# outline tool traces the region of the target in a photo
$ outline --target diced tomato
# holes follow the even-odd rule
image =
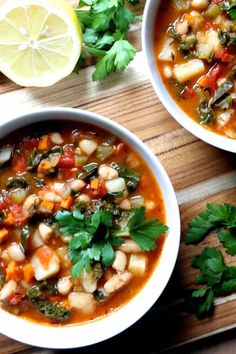
[[[63,168],[70,168],[74,167],[75,163],[75,153],[72,149],[68,148],[65,148],[64,152],[59,162],[58,167]]]
[[[0,212],[1,212],[6,209],[7,209],[7,206],[5,202],[1,196],[0,197]]]
[[[96,199],[102,198],[103,196],[107,194],[107,190],[105,184],[105,182],[102,178],[99,182],[99,184],[98,189],[91,189],[90,185],[87,186],[86,189],[87,192],[90,197]]]
[[[217,64],[210,70],[208,74],[209,80],[209,86],[214,92],[217,88],[217,81],[219,78],[222,72],[222,66],[219,64]]]
[[[215,4],[218,4],[222,2],[224,0],[213,0],[214,5]]]
[[[217,50],[215,54],[214,53],[214,58],[217,59],[221,60],[223,62],[230,63],[234,59],[234,55],[230,54],[229,50],[227,49],[229,48],[223,48],[218,50]]]
[[[38,147],[38,139],[30,138],[26,139],[24,139],[22,143],[19,145],[21,145],[23,150],[30,150],[35,148]]]
[[[195,96],[196,94],[196,93],[193,88],[189,87],[186,87],[182,95],[184,98],[191,98]]]
[[[9,299],[7,300],[9,301],[11,305],[16,305],[20,303],[23,298],[24,298],[26,293],[25,289],[21,288],[23,287],[18,286],[16,290],[16,293]]]
[[[13,159],[12,166],[13,166],[12,168],[15,173],[22,173],[26,171],[27,167],[27,162],[25,156],[22,154],[16,154]]]
[[[12,203],[9,207],[9,209],[11,213],[12,214],[16,225],[22,225],[22,226],[26,225],[27,221],[28,221],[28,217],[24,216],[23,211],[23,206],[18,204]]]

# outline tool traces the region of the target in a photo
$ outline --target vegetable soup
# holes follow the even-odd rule
[[[0,150],[0,302],[2,308],[14,314],[37,322],[57,325],[79,323],[102,317],[124,305],[142,289],[156,266],[161,253],[167,230],[165,223],[165,209],[160,189],[152,173],[146,164],[124,141],[96,127],[78,123],[52,122],[42,123],[22,129],[2,139]]]
[[[236,98],[235,87],[236,65],[236,1],[202,0],[166,0],[161,2],[156,21],[155,40],[155,50],[158,67],[164,83],[173,98],[182,110],[193,119],[211,131],[236,140],[236,115],[235,108]]]

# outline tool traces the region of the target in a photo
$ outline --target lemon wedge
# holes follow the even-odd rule
[[[72,72],[80,56],[82,45],[82,33],[81,28],[73,8],[64,0],[6,0],[0,8],[0,71],[13,81],[22,86],[46,87],[54,84]]]

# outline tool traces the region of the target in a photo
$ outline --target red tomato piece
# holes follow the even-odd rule
[[[222,72],[222,66],[219,64],[215,65],[209,72],[209,86],[214,92],[217,88],[217,81],[219,78]]]
[[[26,225],[27,221],[28,221],[28,217],[25,217],[23,213],[23,206],[18,204],[12,203],[9,207],[10,211],[12,214],[16,224],[18,225],[22,225],[22,226]]]
[[[26,171],[27,167],[27,162],[25,156],[21,154],[19,156],[18,154],[14,156],[12,166],[13,166],[12,168],[15,173],[22,173]]]
[[[99,186],[98,189],[91,189],[90,185],[88,185],[87,184],[86,191],[91,198],[97,199],[101,198],[105,195],[107,194],[107,190],[105,184],[105,182],[102,178],[99,182]]]
[[[0,197],[0,212],[1,212],[6,209],[7,209],[7,206],[5,202],[1,196]]]
[[[74,167],[75,163],[75,152],[71,149],[70,148],[66,148],[59,162],[58,166],[61,168],[70,168]]]

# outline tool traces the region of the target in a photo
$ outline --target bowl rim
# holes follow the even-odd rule
[[[142,50],[143,50],[149,78],[154,89],[158,97],[163,105],[173,118],[184,128],[201,140],[211,145],[226,151],[232,152],[236,152],[236,141],[232,139],[225,137],[204,128],[198,123],[189,117],[174,101],[163,82],[155,60],[154,43],[154,29],[155,21],[158,9],[162,0],[147,0],[144,10],[143,19],[141,39],[142,45]]]
[[[117,123],[92,112],[70,108],[53,107],[39,110],[17,116],[4,123],[0,123],[0,139],[21,127],[27,126],[34,123],[55,120],[67,120],[78,122],[83,122],[100,127],[114,134],[127,142],[145,160],[158,182],[163,198],[166,210],[166,222],[169,227],[169,232],[167,237],[157,266],[148,281],[140,292],[126,304],[117,310],[104,317],[92,321],[77,325],[59,326],[49,326],[35,323],[18,317],[0,309],[0,332],[5,335],[20,342],[39,347],[61,349],[78,348],[94,344],[109,339],[125,330],[137,321],[147,312],[160,296],[167,284],[169,280],[175,265],[178,253],[180,240],[180,219],[179,210],[174,190],[169,178],[164,168],[156,157],[141,140],[127,129]],[[152,290],[157,287],[156,293]]]

